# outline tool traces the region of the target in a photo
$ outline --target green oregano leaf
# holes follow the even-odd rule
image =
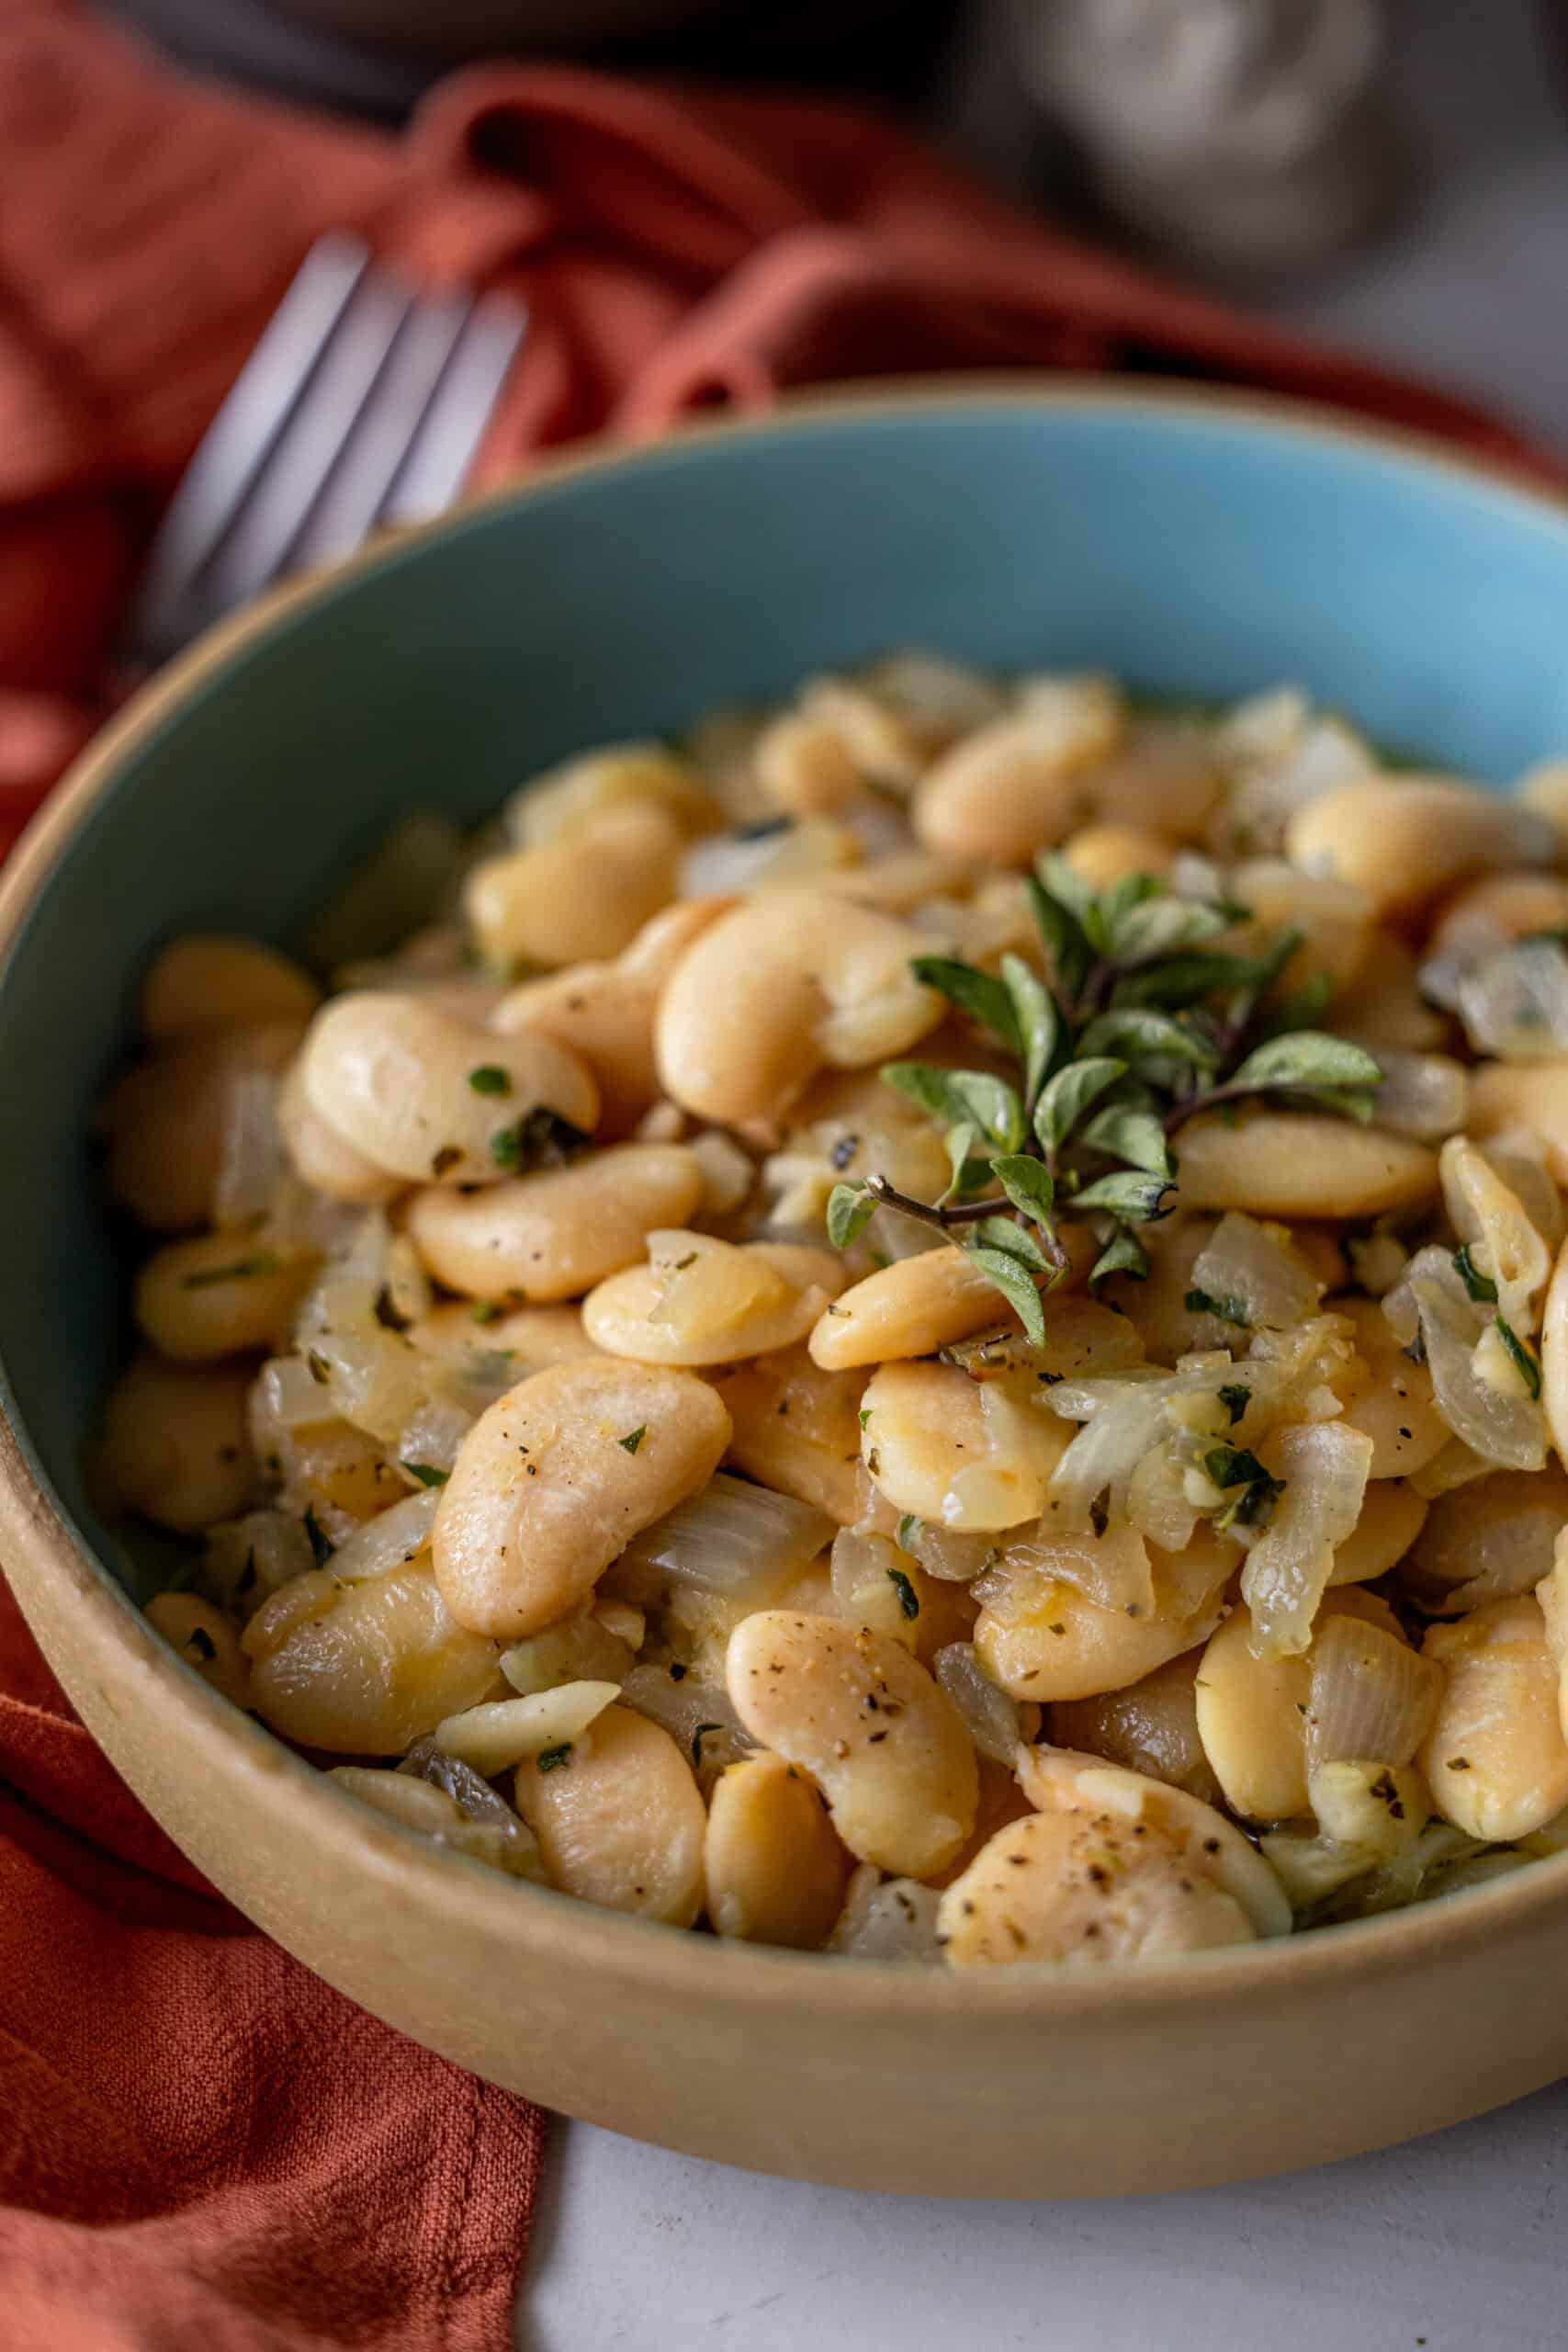
[[[1139,1280],[1147,1279],[1150,1260],[1135,1234],[1127,1226],[1118,1226],[1089,1272],[1089,1283],[1091,1291],[1097,1291],[1100,1283],[1119,1273]]]
[[[1370,1052],[1348,1040],[1322,1031],[1298,1030],[1272,1038],[1252,1050],[1228,1082],[1239,1090],[1353,1089],[1376,1086],[1382,1083],[1382,1070]]]
[[[831,1189],[826,1207],[826,1226],[829,1238],[833,1247],[842,1250],[851,1247],[869,1222],[876,1208],[876,1201],[862,1182],[840,1182]]]
[[[1000,969],[1011,1003],[1024,1064],[1024,1100],[1027,1107],[1034,1103],[1057,1048],[1062,1023],[1055,1001],[1035,973],[1020,956],[1010,953],[1001,957]]]
[[[915,957],[909,966],[914,977],[991,1030],[1016,1054],[1023,1054],[1023,1043],[1010,989],[1002,981],[962,960],[934,956]]]
[[[1122,1221],[1136,1223],[1155,1221],[1170,1212],[1164,1206],[1166,1196],[1176,1190],[1171,1179],[1132,1170],[1104,1175],[1078,1192],[1074,1198],[1074,1210],[1104,1210]]]
[[[1091,1057],[1069,1061],[1048,1081],[1039,1099],[1033,1120],[1036,1136],[1047,1151],[1058,1151],[1065,1144],[1090,1104],[1105,1091],[1127,1074],[1127,1063],[1111,1057]]]
[[[1015,1253],[983,1244],[968,1244],[966,1253],[1017,1313],[1029,1338],[1038,1346],[1045,1344],[1045,1325],[1038,1290],[1028,1270]]]
[[[1162,1177],[1169,1177],[1171,1170],[1168,1144],[1161,1120],[1150,1112],[1114,1104],[1098,1113],[1082,1131],[1085,1144],[1134,1168]]]

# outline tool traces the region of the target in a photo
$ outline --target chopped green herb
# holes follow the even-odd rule
[[[449,1479],[450,1472],[433,1464],[403,1459],[400,1465],[423,1487],[432,1488],[444,1486]]]
[[[197,1289],[236,1279],[252,1279],[272,1274],[279,1270],[280,1261],[275,1252],[264,1250],[217,1267],[189,1273],[183,1277],[182,1287],[188,1289]]]
[[[487,1064],[476,1067],[468,1072],[468,1086],[479,1095],[502,1097],[512,1092],[512,1080],[508,1071],[500,1065]]]
[[[1225,1442],[1208,1449],[1203,1457],[1203,1467],[1213,1485],[1225,1489],[1243,1484],[1251,1484],[1269,1476],[1252,1451]]]
[[[1107,1486],[1091,1501],[1089,1507],[1089,1516],[1092,1531],[1097,1540],[1103,1537],[1109,1524],[1110,1511],[1110,1489]]]
[[[313,1505],[307,1507],[303,1514],[303,1524],[310,1544],[316,1566],[321,1566],[331,1558],[335,1548],[321,1528]]]
[[[637,1429],[617,1440],[618,1445],[629,1454],[635,1456],[647,1432],[647,1425],[639,1425]]]
[[[1244,1329],[1249,1327],[1250,1319],[1245,1300],[1233,1294],[1216,1295],[1193,1287],[1185,1294],[1184,1306],[1190,1313],[1210,1316],[1229,1325]]]
[[[920,1604],[913,1585],[907,1573],[897,1567],[886,1571],[896,1590],[902,1616],[908,1621],[916,1620],[920,1612]]]
[[[922,1524],[920,1518],[914,1514],[905,1514],[899,1519],[897,1535],[897,1541],[900,1549],[912,1553]]]
[[[1244,1417],[1251,1397],[1251,1388],[1240,1384],[1228,1384],[1220,1387],[1217,1392],[1220,1401],[1225,1405],[1233,1427]]]
[[[482,1300],[476,1303],[471,1309],[471,1318],[475,1323],[482,1326],[489,1325],[501,1318],[502,1309],[494,1301]]]
[[[569,1764],[572,1750],[572,1742],[567,1741],[541,1751],[536,1760],[539,1773],[547,1773]]]
[[[1499,1314],[1495,1318],[1495,1328],[1511,1360],[1524,1382],[1529,1396],[1538,1402],[1541,1394],[1541,1372],[1540,1363],[1533,1351],[1521,1340],[1503,1316]]]
[[[305,1358],[312,1379],[319,1385],[324,1385],[329,1384],[331,1377],[331,1367],[325,1356],[316,1350],[309,1350]]]
[[[863,1431],[868,1427],[871,1418],[871,1412],[869,1408],[861,1408],[857,1416],[860,1428]]]
[[[1461,1246],[1454,1254],[1452,1263],[1470,1298],[1477,1302],[1495,1304],[1499,1295],[1495,1283],[1479,1272],[1474,1266],[1470,1245]]]

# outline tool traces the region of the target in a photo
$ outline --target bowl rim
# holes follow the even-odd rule
[[[152,1631],[111,1570],[76,1530],[36,1459],[2,1359],[0,1363],[0,1528],[6,1554],[24,1552],[38,1580],[52,1584],[91,1655],[119,1655],[226,1780],[262,1801],[287,1785],[305,1810],[299,1826],[351,1875],[370,1871],[442,1905],[449,1930],[469,1920],[489,1938],[547,1941],[553,1960],[603,1984],[634,1977],[692,2003],[721,2002],[761,2015],[783,2000],[804,2017],[841,2021],[883,2011],[895,1984],[900,2008],[920,2022],[992,2027],[1038,2011],[1045,1974],[1052,2011],[1066,2027],[1111,2024],[1135,1980],[1141,2013],[1171,2015],[1272,1994],[1402,1973],[1435,1948],[1456,1959],[1568,1908],[1568,1853],[1453,1896],[1321,1930],[1156,1962],[1066,1973],[1028,1966],[958,1972],[869,1960],[825,1968],[821,1954],[736,1944],[600,1909],[555,1890],[519,1883],[434,1844],[355,1801],[258,1721],[225,1702]],[[279,588],[205,634],[142,687],[77,757],[25,831],[0,874],[0,991],[22,945],[32,911],[78,831],[117,784],[125,757],[207,681],[275,628],[418,548],[570,482],[670,462],[694,450],[899,414],[1100,412],[1218,424],[1267,438],[1324,440],[1441,476],[1515,509],[1516,519],[1568,529],[1568,492],[1418,430],[1372,424],[1317,403],[1229,387],[1021,372],[861,382],[789,394],[761,413],[687,424],[656,440],[578,445],[433,521],[399,532],[340,566]]]

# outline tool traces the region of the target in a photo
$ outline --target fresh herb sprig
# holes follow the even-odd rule
[[[906,1060],[883,1066],[882,1080],[944,1125],[950,1180],[935,1202],[916,1200],[878,1174],[832,1188],[826,1216],[833,1245],[850,1247],[880,1206],[929,1224],[956,1241],[1015,1311],[1036,1344],[1045,1339],[1041,1291],[1061,1279],[1068,1261],[1055,1221],[1063,1214],[1091,1222],[1101,1250],[1089,1279],[1094,1288],[1116,1272],[1143,1277],[1149,1262],[1135,1228],[1168,1215],[1179,1175],[1171,1140],[1192,1115],[1251,1097],[1276,1096],[1366,1122],[1382,1071],[1363,1048],[1314,1026],[1326,1006],[1328,987],[1312,981],[1285,998],[1278,988],[1304,935],[1290,928],[1257,955],[1223,952],[1213,944],[1251,914],[1236,902],[1179,898],[1148,874],[1132,874],[1097,893],[1058,854],[1045,854],[1025,882],[1044,950],[1045,978],[1017,955],[1003,956],[996,976],[954,957],[919,956],[912,972],[988,1033],[1018,1066],[1012,1077]]]

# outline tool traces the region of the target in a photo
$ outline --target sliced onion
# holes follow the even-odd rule
[[[1192,1499],[1187,1466],[1177,1445],[1168,1441],[1145,1455],[1134,1474],[1128,1488],[1126,1509],[1131,1528],[1164,1551],[1179,1555],[1190,1542],[1200,1516],[1200,1505]]]
[[[1417,1319],[1438,1412],[1450,1430],[1477,1455],[1499,1467],[1540,1470],[1545,1460],[1545,1420],[1540,1403],[1522,1393],[1509,1393],[1483,1377],[1486,1359],[1479,1352],[1488,1331],[1495,1336],[1494,1323],[1468,1296],[1447,1252],[1437,1247],[1422,1250],[1412,1261],[1404,1283],[1384,1301],[1384,1312],[1398,1333],[1412,1310]]]
[[[585,1611],[508,1648],[499,1659],[503,1675],[520,1695],[530,1696],[581,1679],[623,1683],[634,1662],[631,1647]]]
[[[1297,1655],[1308,1647],[1319,1602],[1332,1573],[1334,1548],[1350,1535],[1360,1514],[1372,1453],[1371,1440],[1339,1421],[1290,1426],[1276,1433],[1269,1455],[1276,1474],[1286,1481],[1269,1525],[1251,1549],[1242,1574],[1242,1593],[1251,1613],[1256,1637],[1265,1655]]]
[[[835,1612],[849,1621],[884,1634],[913,1651],[919,1620],[905,1614],[904,1593],[913,1590],[899,1546],[890,1536],[841,1527],[833,1538],[830,1558],[830,1588]]]
[[[1010,1573],[1033,1569],[1051,1581],[1068,1584],[1098,1608],[1135,1616],[1155,1614],[1154,1567],[1145,1538],[1129,1524],[1110,1525],[1097,1537],[1090,1529],[1079,1533],[1056,1530],[1048,1514],[1035,1535],[1005,1544],[999,1566]]]
[[[978,1753],[1010,1770],[1021,1738],[1019,1703],[986,1676],[973,1645],[962,1642],[939,1648],[932,1662],[936,1680],[956,1708]]]
[[[654,1571],[671,1583],[762,1608],[793,1582],[832,1540],[836,1523],[810,1505],[721,1472],[715,1475],[705,1487],[635,1538],[621,1560],[630,1567]]]
[[[1306,1750],[1309,1774],[1322,1766],[1355,1761],[1371,1766],[1406,1764],[1413,1758],[1430,1729],[1444,1683],[1442,1668],[1383,1629],[1348,1613],[1329,1618],[1313,1640]],[[1333,1835],[1347,1834],[1322,1818],[1319,1823]]]
[[[333,1767],[328,1776],[348,1793],[399,1823],[493,1868],[524,1879],[544,1883],[546,1875],[533,1835],[499,1796],[473,1773],[454,1787],[423,1769],[403,1766],[391,1770],[357,1766]]]
[[[322,1391],[333,1413],[383,1442],[393,1442],[417,1414],[431,1384],[431,1364],[402,1333],[387,1328],[377,1310],[386,1282],[387,1255],[383,1250],[377,1271],[369,1276],[355,1270],[362,1252],[357,1243],[353,1258],[343,1269],[330,1269],[303,1302],[296,1325],[296,1343],[311,1369],[327,1374]]]
[[[1529,942],[1510,945],[1463,969],[1456,983],[1457,1007],[1472,1049],[1510,1061],[1533,1060],[1559,1054],[1568,1047],[1568,956],[1556,942]]]
[[[1218,1301],[1237,1301],[1245,1310],[1247,1329],[1292,1329],[1316,1312],[1325,1286],[1292,1246],[1284,1228],[1264,1225],[1240,1212],[1226,1214],[1192,1265],[1191,1286]],[[1221,1318],[1206,1316],[1201,1318],[1220,1341],[1238,1341],[1237,1327]]]
[[[248,1614],[294,1577],[310,1572],[315,1565],[314,1552],[302,1521],[290,1513],[263,1509],[209,1529],[201,1574],[201,1586],[223,1605]]]
[[[1439,1153],[1439,1174],[1445,1204],[1457,1235],[1469,1247],[1477,1271],[1490,1277],[1497,1287],[1499,1311],[1517,1333],[1528,1334],[1536,1329],[1538,1302],[1551,1269],[1551,1254],[1517,1193],[1483,1152],[1464,1136],[1454,1135]]]
[[[460,1446],[477,1416],[447,1396],[434,1393],[426,1396],[398,1436],[394,1450],[399,1463],[416,1476],[418,1468],[451,1472]]]
[[[690,1672],[677,1679],[667,1667],[638,1665],[632,1669],[622,1685],[621,1702],[661,1726],[693,1763],[704,1783],[750,1751],[752,1745],[722,1684]]]
[[[1546,1159],[1546,1148],[1540,1136],[1526,1128],[1501,1129],[1479,1147],[1483,1156],[1514,1194],[1554,1257],[1568,1229],[1568,1213]]]
[[[221,1150],[214,1193],[214,1222],[220,1227],[243,1225],[265,1215],[275,1201],[288,1167],[277,1119],[278,1080],[260,1071],[233,1074],[225,1084]]]
[[[1548,1652],[1561,1672],[1568,1668],[1568,1529],[1559,1532],[1554,1550],[1554,1566],[1535,1588],[1545,1623],[1545,1636]]]
[[[342,1582],[359,1582],[387,1575],[409,1564],[429,1544],[432,1526],[440,1498],[438,1489],[423,1489],[367,1521],[333,1554],[330,1565],[333,1577]]]
[[[737,833],[711,835],[694,843],[683,855],[680,874],[680,895],[684,898],[742,895],[786,883],[809,881],[811,876],[857,864],[861,848],[853,833],[845,826],[821,816],[774,821]]]
[[[268,1360],[263,1366],[252,1388],[250,1402],[251,1432],[254,1453],[264,1461],[279,1450],[279,1440],[294,1429],[333,1419],[335,1413],[324,1382],[317,1378],[302,1357],[293,1355]]]
[[[1495,1464],[1475,1453],[1460,1438],[1451,1438],[1420,1470],[1413,1474],[1408,1482],[1413,1491],[1422,1499],[1431,1503],[1455,1490],[1494,1473]]]
[[[852,1873],[841,1916],[824,1949],[840,1956],[879,1961],[897,1961],[934,1964],[942,1959],[937,1938],[937,1917],[941,1892],[905,1877],[884,1880],[874,1864],[863,1864]]]
[[[1469,1081],[1463,1066],[1448,1056],[1411,1052],[1378,1046],[1374,1056],[1383,1073],[1376,1099],[1376,1121],[1380,1126],[1420,1139],[1436,1139],[1452,1135],[1465,1125]]]
[[[978,1534],[957,1532],[930,1521],[898,1521],[898,1539],[927,1574],[941,1581],[968,1583],[998,1561],[1009,1532]]]

